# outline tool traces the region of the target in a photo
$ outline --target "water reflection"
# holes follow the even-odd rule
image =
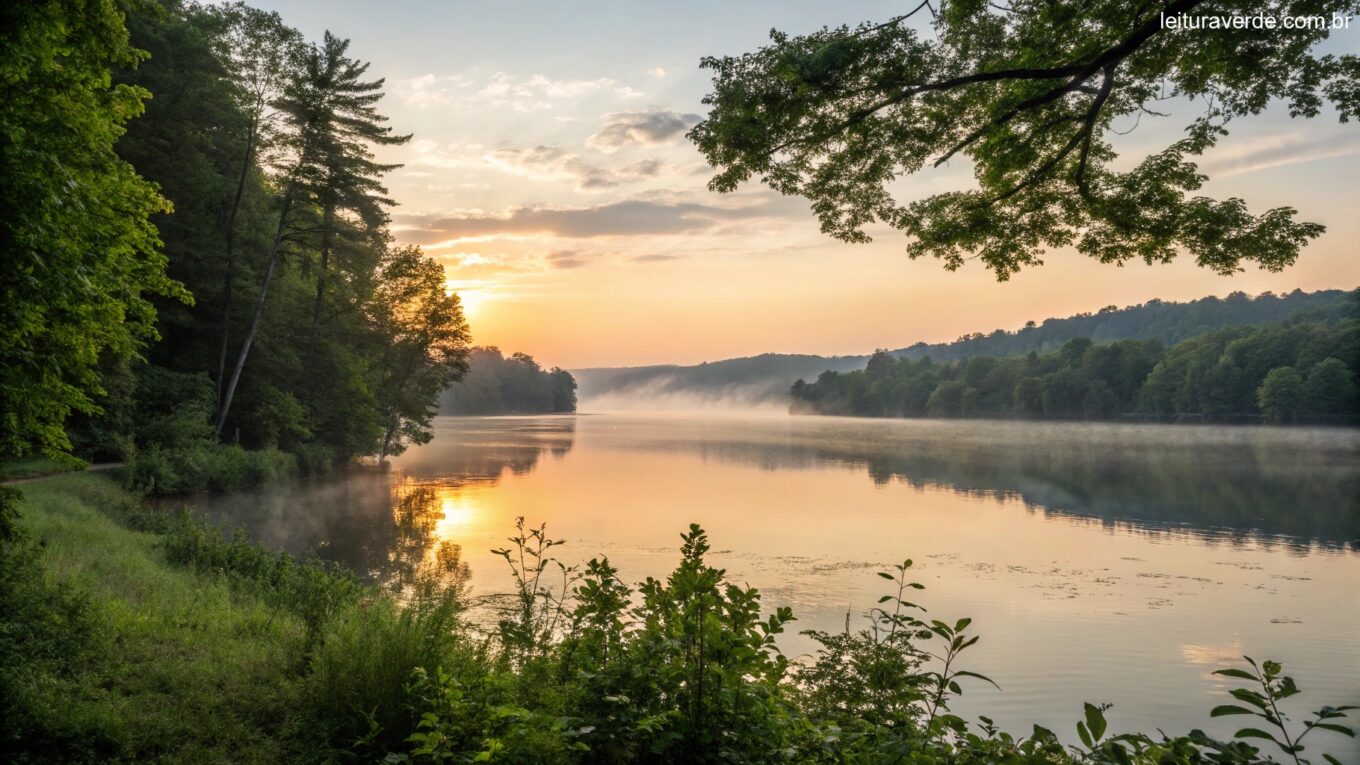
[[[864,470],[876,486],[898,481],[916,488],[943,488],[969,496],[1019,498],[1035,512],[1099,520],[1105,524],[1154,533],[1185,533],[1206,538],[1334,547],[1360,545],[1360,436],[1353,430],[1308,430],[1216,427],[1196,428],[993,422],[896,421],[887,423],[825,418],[795,418],[776,428],[712,420],[677,427],[663,441],[641,433],[615,434],[615,442],[651,450],[693,452],[705,459],[776,470],[813,470],[835,465]]]
[[[404,592],[427,577],[443,578],[451,584],[470,575],[459,541],[491,524],[478,500],[507,477],[531,474],[544,456],[559,460],[573,448],[575,420],[564,418],[442,420],[441,427],[447,434],[436,460],[419,451],[392,472],[359,471],[321,479],[284,483],[256,492],[197,496],[188,501],[210,520],[225,528],[236,529],[267,546],[304,557],[312,555],[344,565],[370,579]],[[459,438],[447,438],[450,429],[456,429]],[[497,518],[495,532],[504,531]]]
[[[793,606],[800,629],[837,629],[882,596],[875,570],[913,556],[932,615],[973,618],[985,638],[973,652],[974,669],[998,679],[1007,692],[966,697],[957,712],[987,714],[1012,731],[1033,723],[1069,730],[1080,699],[1116,703],[1118,725],[1147,730],[1201,721],[1212,734],[1232,720],[1203,720],[1225,690],[1211,671],[1238,653],[1284,658],[1311,698],[1333,703],[1360,703],[1360,610],[1346,607],[1360,578],[1360,557],[1348,543],[1360,535],[1360,432],[1350,430],[1074,425],[997,422],[880,421],[827,418],[684,416],[675,414],[437,420],[435,440],[400,457],[388,474],[359,474],[272,488],[261,494],[211,498],[204,508],[273,547],[321,554],[404,590],[432,575],[463,585],[471,567],[476,602],[513,587],[503,561],[494,555],[521,515],[569,542],[557,551],[569,565],[606,553],[627,582],[666,575],[676,565],[678,533],[694,521],[706,526],[716,544],[711,556],[735,581],[760,588],[767,604]],[[780,641],[790,657],[813,649],[796,631]]]

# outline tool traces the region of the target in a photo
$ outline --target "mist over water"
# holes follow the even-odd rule
[[[1282,660],[1304,688],[1304,705],[1360,703],[1360,607],[1360,433],[1354,430],[827,418],[709,411],[438,419],[435,440],[396,459],[391,470],[281,486],[258,495],[227,495],[201,504],[214,518],[277,547],[337,560],[381,581],[398,581],[431,559],[440,543],[459,544],[477,596],[508,590],[507,571],[489,551],[504,544],[516,516],[547,523],[550,536],[568,540],[556,550],[568,564],[607,554],[627,582],[668,574],[678,558],[679,533],[696,521],[710,531],[716,561],[734,580],[760,587],[767,608],[791,604],[799,621],[780,644],[793,657],[813,649],[799,629],[843,629],[847,609],[855,620],[882,595],[875,570],[911,556],[929,618],[973,617],[981,638],[967,667],[993,676],[1005,691],[972,687],[957,710],[967,717],[983,712],[1018,734],[1037,722],[1068,736],[1084,700],[1113,702],[1111,729],[1232,732],[1231,721],[1209,720],[1208,709],[1223,700],[1227,687],[1210,673],[1243,653]]]
[[[578,397],[578,410],[585,413],[644,412],[720,412],[738,414],[788,414],[788,386],[781,380],[730,385],[708,389],[688,388],[672,377],[660,377],[646,382],[604,392],[586,393]]]

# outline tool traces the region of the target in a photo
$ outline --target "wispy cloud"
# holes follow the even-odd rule
[[[431,73],[392,82],[393,92],[410,106],[419,110],[463,108],[503,108],[518,112],[533,112],[553,109],[560,104],[573,102],[589,95],[600,94],[627,101],[642,98],[644,94],[611,78],[579,79],[554,79],[541,74],[519,76],[499,71],[483,77],[472,74],[438,75]]]
[[[787,217],[792,211],[788,206],[766,201],[741,206],[723,207],[695,203],[631,200],[586,207],[567,208],[527,207],[514,208],[501,215],[475,213],[441,216],[407,213],[397,213],[398,232],[403,241],[418,243],[444,242],[506,236],[541,235],[570,238],[619,237],[690,234],[702,231],[714,231],[728,223]]]
[[[1354,130],[1323,135],[1313,134],[1306,136],[1294,133],[1282,133],[1234,143],[1227,141],[1207,153],[1201,168],[1212,178],[1225,178],[1267,169],[1344,156],[1360,154],[1360,136]]]
[[[649,146],[675,142],[691,127],[702,119],[696,114],[683,114],[666,110],[651,111],[617,112],[606,114],[602,128],[587,140],[588,145],[608,153],[626,146]]]
[[[581,250],[556,250],[548,253],[544,260],[550,268],[565,269],[577,268],[585,265],[589,259]]]
[[[595,161],[561,147],[546,145],[527,147],[503,146],[491,150],[479,144],[451,143],[442,145],[432,141],[414,141],[412,147],[416,157],[408,164],[444,170],[486,169],[539,181],[552,180],[571,180],[578,191],[598,191],[657,177],[667,168],[667,164],[656,158],[647,158],[624,164]],[[420,170],[406,171],[412,177],[430,177],[432,173]]]
[[[540,145],[533,148],[504,147],[496,150],[486,157],[489,164],[503,171],[541,179],[562,178],[575,180],[578,190],[600,190],[658,176],[664,164],[655,159],[643,160],[617,168],[607,168],[587,161],[579,155],[558,147]]]

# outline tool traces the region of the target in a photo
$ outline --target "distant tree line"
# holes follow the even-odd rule
[[[378,110],[385,85],[332,34],[310,42],[278,16],[237,3],[200,5],[174,0],[131,3],[22,2],[6,10],[0,66],[6,96],[0,100],[5,249],[0,268],[0,457],[40,453],[129,460],[163,450],[192,455],[170,461],[200,475],[226,445],[288,457],[316,470],[360,456],[391,454],[428,439],[439,396],[462,372],[470,337],[458,297],[447,293],[442,267],[416,248],[395,245],[389,229],[389,200],[375,150],[406,141]]]
[[[946,343],[918,343],[889,352],[895,357],[913,359],[930,358],[936,362],[964,360],[979,356],[1003,357],[1056,351],[1072,338],[1085,337],[1099,343],[1129,339],[1152,339],[1169,346],[1221,327],[1255,325],[1295,317],[1338,318],[1360,298],[1357,291],[1328,290],[1309,293],[1297,290],[1280,296],[1269,292],[1253,297],[1237,291],[1224,298],[1213,296],[1186,302],[1153,301],[1121,308],[1110,306],[1099,311],[1029,323],[1016,331],[997,329],[989,333],[975,332]],[[644,396],[683,394],[709,400],[785,401],[790,382],[801,377],[809,380],[824,370],[843,372],[864,368],[868,355],[838,356],[764,354],[687,366],[670,365],[576,370],[583,397],[633,393]]]
[[[1340,317],[1357,301],[1360,291],[1325,290],[1310,293],[1296,290],[1283,296],[1267,292],[1254,297],[1239,291],[1222,298],[1212,296],[1181,303],[1155,299],[1122,308],[1108,306],[1094,313],[1079,313],[1069,317],[1047,319],[1039,323],[1031,321],[1017,331],[998,329],[990,333],[978,332],[964,335],[949,343],[919,343],[891,352],[896,356],[915,359],[930,357],[937,362],[967,359],[976,356],[1009,356],[1056,351],[1067,341],[1079,337],[1088,338],[1098,343],[1124,339],[1149,339],[1172,345],[1222,327],[1251,325],[1284,320],[1292,316]]]
[[[445,415],[477,415],[500,414],[558,413],[575,412],[577,382],[570,373],[557,367],[545,371],[530,355],[517,352],[506,358],[496,346],[473,349],[468,358],[468,369],[461,380],[443,392],[439,412]]]
[[[1136,415],[1150,418],[1227,420],[1256,417],[1286,423],[1300,418],[1337,423],[1360,423],[1356,381],[1360,371],[1360,319],[1353,305],[1347,318],[1299,318],[1252,327],[1225,327],[1168,347],[1155,340],[1126,340],[1100,344],[1088,338],[1072,338],[1055,352],[1003,358],[980,356],[964,361],[938,363],[930,358],[899,359],[884,350],[872,355],[865,370],[846,373],[826,371],[811,384],[799,379],[793,386],[791,410],[797,413],[902,417],[1008,417],[1107,420]]]

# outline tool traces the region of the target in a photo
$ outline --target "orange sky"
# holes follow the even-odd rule
[[[1167,266],[1104,267],[1072,252],[1053,252],[1047,263],[1000,284],[976,264],[951,274],[932,261],[908,261],[900,235],[884,230],[871,245],[844,245],[821,235],[804,200],[778,197],[756,183],[724,196],[706,191],[709,170],[682,133],[700,118],[709,81],[697,65],[700,54],[736,54],[763,45],[772,26],[795,34],[831,24],[886,18],[901,10],[898,4],[874,0],[840,6],[801,0],[649,5],[604,2],[587,14],[567,4],[420,4],[420,14],[393,13],[382,3],[264,0],[312,37],[326,28],[354,39],[353,54],[373,62],[372,73],[388,78],[383,109],[398,130],[416,134],[411,144],[384,152],[381,159],[405,164],[387,179],[395,200],[394,229],[398,241],[421,244],[444,264],[451,285],[463,293],[476,343],[531,353],[546,365],[569,367],[701,362],[769,351],[848,355],[930,341],[1154,298],[1181,300],[1228,292],[1359,287],[1360,132],[1326,112],[1317,119],[1292,121],[1277,107],[1237,125],[1200,165],[1214,178],[1204,192],[1218,197],[1241,196],[1255,213],[1286,204],[1329,228],[1294,267],[1276,275],[1254,270],[1224,278],[1183,261]],[[1173,142],[1202,105],[1179,105],[1167,119],[1146,118],[1116,145],[1130,158]],[[900,183],[901,200],[968,185],[972,179],[965,161]],[[1327,42],[1333,52],[1360,52],[1360,31],[1349,30]]]

